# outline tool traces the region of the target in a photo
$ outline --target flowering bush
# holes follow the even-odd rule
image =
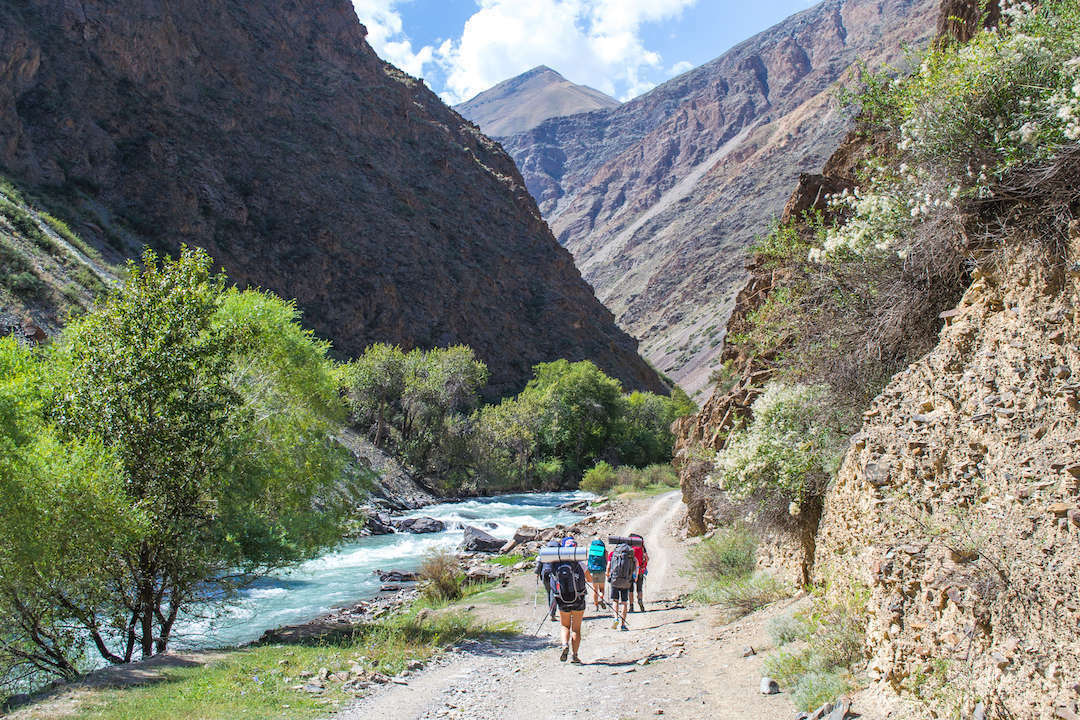
[[[952,215],[966,202],[994,198],[994,187],[1018,167],[1051,158],[1080,140],[1080,5],[1060,0],[1042,3],[1036,8],[1025,2],[1005,6],[1002,27],[979,32],[968,44],[934,47],[918,58],[918,70],[906,78],[893,79],[894,72],[862,75],[866,88],[859,100],[869,123],[879,131],[892,132],[897,158],[868,164],[862,186],[853,193],[832,197],[833,209],[844,211],[851,220],[828,231],[821,246],[808,250],[810,263],[893,252],[905,260],[919,239],[918,226],[942,215]]]
[[[806,502],[817,502],[839,463],[843,439],[828,411],[827,387],[771,383],[753,405],[753,419],[749,427],[731,432],[725,448],[718,453],[710,482],[719,486],[735,500],[757,499],[763,504],[786,512],[793,517],[799,516]]]

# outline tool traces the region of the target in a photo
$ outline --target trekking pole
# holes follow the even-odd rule
[[[605,602],[604,606],[607,610],[611,612],[614,619],[618,620],[620,619],[614,608],[614,603],[609,603]],[[587,580],[586,583],[587,587],[590,587],[591,585]],[[626,624],[628,628],[629,625],[624,619],[623,624]]]
[[[533,634],[537,637],[539,637],[539,630],[544,624],[544,620],[548,618],[553,611],[557,601],[553,598],[551,605],[547,609],[536,629]]]

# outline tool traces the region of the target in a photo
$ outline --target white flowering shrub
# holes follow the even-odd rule
[[[867,88],[859,98],[871,126],[894,134],[897,158],[868,165],[862,186],[852,194],[831,198],[835,209],[844,210],[850,221],[827,232],[823,244],[807,251],[810,263],[887,253],[906,259],[921,236],[917,229],[923,223],[951,214],[968,202],[994,198],[994,187],[1018,167],[1050,159],[1080,142],[1080,3],[1059,1],[1005,4],[1001,27],[982,31],[966,44],[932,48],[918,58],[917,72],[896,80],[887,73],[862,75]]]
[[[843,436],[837,431],[829,409],[828,388],[817,385],[771,383],[753,405],[753,418],[749,426],[732,432],[724,449],[716,455],[714,470],[708,481],[724,490],[734,501],[757,500],[770,508],[798,518],[807,504],[820,508],[821,497],[840,460]]]

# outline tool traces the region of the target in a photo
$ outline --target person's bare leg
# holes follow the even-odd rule
[[[580,646],[581,636],[581,628],[584,611],[571,612],[571,621],[570,634],[573,659],[577,660],[578,652]]]
[[[560,658],[561,662],[566,660],[571,634],[571,623],[573,613],[560,610],[561,636],[562,641],[561,643]]]

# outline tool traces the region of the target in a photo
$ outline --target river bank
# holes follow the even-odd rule
[[[477,578],[462,608],[449,609],[416,602],[417,590],[407,582],[394,592],[377,592],[383,578],[376,572],[367,573],[376,589],[370,596],[336,604],[297,623],[271,626],[256,643],[246,640],[233,649],[181,648],[146,662],[97,670],[76,683],[54,685],[34,695],[32,704],[23,704],[10,717],[36,720],[57,717],[130,717],[107,708],[131,702],[136,695],[147,695],[140,702],[168,706],[169,687],[195,683],[220,684],[221,695],[263,696],[267,703],[252,702],[219,705],[217,710],[204,708],[192,717],[269,717],[304,717],[352,697],[359,687],[342,688],[349,677],[324,678],[321,691],[310,681],[324,667],[346,670],[356,664],[365,683],[377,683],[410,671],[456,642],[474,638],[506,634],[510,629],[505,622],[456,618],[457,612],[475,603],[500,602],[499,592],[515,574],[532,567],[530,563],[508,566],[487,561],[500,556],[471,553],[462,556],[463,570]],[[605,517],[614,523],[621,513],[607,508],[602,515],[572,514],[558,509],[558,504],[579,498],[578,494],[548,494],[541,496],[508,496],[505,503],[492,498],[456,504],[451,513],[424,508],[453,522],[477,520],[477,514],[504,518],[489,530],[508,539],[524,521],[506,522],[507,507],[523,508],[518,517],[550,517],[565,520],[549,526],[557,534],[606,532],[607,525],[598,522]],[[462,531],[451,528],[434,537],[399,534],[397,541],[430,543],[453,550]],[[381,570],[409,572],[420,560],[416,557],[409,561],[387,562]],[[289,711],[279,715],[248,715],[252,708],[265,713],[272,705]],[[153,710],[129,715],[140,720],[156,716]],[[419,612],[437,610],[438,617],[416,619]],[[366,538],[369,545],[386,539]],[[276,596],[259,593],[258,600]],[[239,667],[251,674],[238,676]],[[162,709],[161,717],[172,717]]]

